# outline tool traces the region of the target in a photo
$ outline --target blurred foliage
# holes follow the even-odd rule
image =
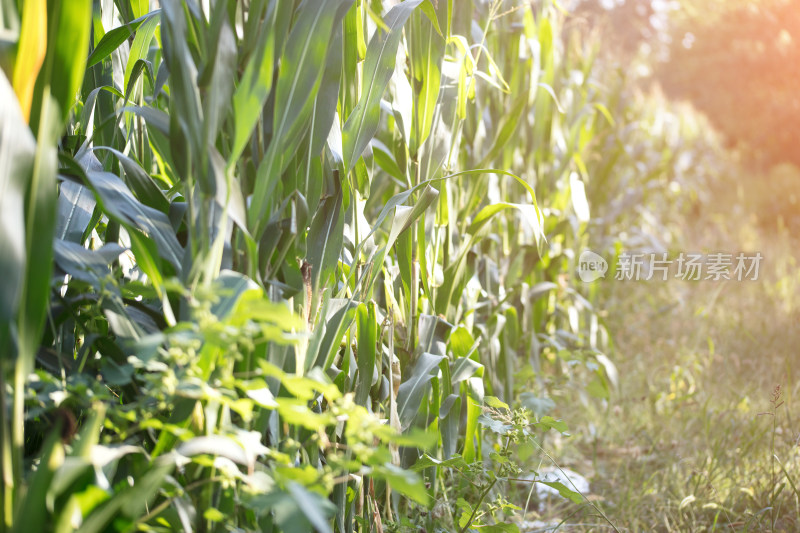
[[[711,6],[697,5],[672,29],[673,41],[670,60],[659,68],[657,78],[670,97],[686,99],[709,117],[714,125],[723,132],[730,145],[743,147],[756,160],[768,165],[783,162],[800,163],[796,147],[800,139],[800,133],[796,126],[800,118],[800,5],[790,0],[777,0],[742,4],[728,4],[718,11]]]

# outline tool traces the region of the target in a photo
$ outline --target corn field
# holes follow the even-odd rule
[[[699,116],[637,86],[637,69],[612,68],[600,53],[603,35],[554,0],[528,2],[428,0],[1,0],[0,5],[0,305],[2,532],[240,531],[335,532],[429,531],[520,532],[531,508],[621,531],[602,502],[566,478],[546,474],[561,469],[557,443],[570,435],[570,420],[557,416],[562,403],[607,404],[619,384],[613,335],[608,330],[603,285],[584,285],[575,274],[580,251],[590,248],[613,258],[626,246],[675,246],[681,230],[662,222],[667,213],[687,213],[708,199],[708,183],[720,170],[718,141]]]

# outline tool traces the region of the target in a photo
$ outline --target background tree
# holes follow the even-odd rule
[[[683,9],[673,17],[672,47],[669,61],[659,66],[656,77],[670,97],[688,99],[701,111],[708,115],[716,127],[724,133],[730,145],[741,147],[755,160],[767,164],[786,162],[800,164],[800,151],[796,150],[800,133],[800,46],[800,2],[793,0],[779,0],[744,4],[736,2],[717,11],[717,3],[708,3],[702,8]]]

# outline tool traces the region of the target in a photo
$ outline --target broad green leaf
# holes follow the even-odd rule
[[[375,368],[377,352],[377,336],[378,328],[375,303],[371,301],[367,304],[360,304],[357,311],[357,327],[358,353],[357,357],[358,375],[355,392],[355,400],[358,405],[366,406],[370,389],[372,385],[373,375]]]
[[[295,21],[285,45],[274,90],[273,137],[265,157],[258,165],[252,203],[247,216],[255,238],[260,238],[265,226],[264,216],[275,185],[296,151],[306,132],[305,127],[312,114],[326,65],[331,37],[353,0],[328,0],[322,1],[306,0],[301,5],[295,17]]]
[[[122,87],[126,92],[130,90],[129,85],[134,66],[139,60],[146,60],[148,55],[150,44],[154,36],[156,28],[160,21],[158,15],[147,18],[137,32],[132,43],[125,70]]]
[[[485,414],[480,414],[477,419],[478,424],[489,429],[499,435],[507,435],[513,426],[505,423],[501,420],[493,418]]]
[[[394,70],[397,52],[401,37],[403,26],[413,11],[424,0],[407,0],[394,6],[383,18],[389,32],[376,32],[369,43],[363,69],[364,74],[361,89],[361,95],[357,105],[343,127],[343,152],[346,172],[353,167],[376,132],[380,118],[380,102]]]
[[[241,465],[249,465],[254,464],[256,457],[249,449],[236,439],[232,437],[220,435],[211,435],[196,437],[182,443],[176,450],[178,454],[188,457],[192,457],[200,454],[204,454],[223,457]],[[266,447],[256,447],[255,452],[266,453]]]
[[[169,71],[170,106],[169,119],[169,140],[172,157],[175,163],[178,176],[184,180],[196,177],[202,191],[207,194],[213,196],[216,183],[206,172],[201,172],[195,177],[190,169],[193,162],[202,162],[206,149],[202,99],[198,85],[199,77],[198,67],[190,47],[189,31],[194,31],[191,18],[187,19],[187,11],[181,3],[167,2],[162,5],[163,17],[161,28],[162,52],[165,64]]]
[[[330,285],[329,281],[335,273],[341,252],[343,239],[344,217],[341,211],[342,203],[342,192],[340,188],[338,194],[327,198],[322,202],[312,220],[308,233],[308,255],[307,260],[311,267],[311,285],[313,293],[312,297],[314,302],[318,301],[320,288]],[[312,310],[317,306],[313,305]]]
[[[231,102],[234,92],[234,80],[237,74],[236,65],[237,53],[236,38],[229,22],[228,5],[224,2],[216,2],[211,13],[208,58],[198,81],[198,85],[203,93],[202,107],[203,111],[204,141],[207,146],[214,146],[221,126],[226,119],[232,106]]]
[[[48,435],[44,444],[39,468],[35,472],[21,502],[13,523],[12,533],[26,533],[30,531],[44,531],[47,517],[47,513],[42,511],[46,508],[46,499],[49,488],[58,471],[62,467],[65,457],[64,447],[60,440],[60,422]]]
[[[237,161],[253,131],[258,120],[262,113],[262,109],[272,88],[274,63],[275,32],[272,30],[277,10],[274,3],[270,3],[271,8],[260,27],[257,43],[248,61],[241,79],[233,95],[234,118],[235,126],[233,143],[228,161],[229,167]],[[251,8],[250,17],[256,18]]]
[[[442,460],[437,459],[425,453],[423,456],[419,458],[415,464],[411,466],[411,470],[420,471],[430,467],[439,467],[460,469],[469,467],[460,455],[456,455],[448,459]]]
[[[92,7],[92,0],[70,0],[69,5],[65,2],[50,2],[48,6],[47,39],[47,54],[36,84],[30,122],[32,128],[38,129],[40,118],[45,119],[45,127],[53,129],[52,134],[57,134],[61,129],[74,102],[84,76],[89,42]],[[58,106],[57,114],[60,119],[59,124],[47,124],[48,118],[41,114],[47,91],[54,98]]]
[[[584,500],[583,496],[579,493],[572,490],[565,486],[562,482],[556,481],[541,481],[537,480],[536,482],[546,485],[558,491],[559,495],[565,498],[578,505],[582,504]]]
[[[566,435],[568,430],[567,424],[561,420],[557,420],[547,415],[540,418],[536,424],[536,425],[545,429],[554,429]]]
[[[285,302],[273,302],[268,299],[261,288],[248,288],[239,294],[227,321],[231,325],[240,327],[248,321],[267,322],[273,323],[285,332],[304,330],[304,322],[288,308]],[[215,310],[223,313],[231,304],[230,299],[222,299]],[[229,274],[226,274],[223,286],[236,282],[235,279],[227,281]],[[251,286],[249,282],[242,281],[247,287]]]
[[[129,4],[131,8],[131,12],[134,18],[141,17],[148,13],[149,9],[150,0],[128,0]]]
[[[366,262],[372,268],[365,271],[358,282],[362,295],[368,296],[379,273],[379,268],[383,263],[387,251],[397,242],[400,235],[419,219],[436,198],[439,192],[428,184],[424,183],[416,187],[394,196],[385,204],[371,230],[361,241],[356,248],[356,258],[360,253],[363,245],[368,242],[375,232],[382,228],[387,219],[390,220],[389,236],[384,245],[373,250]],[[422,191],[416,203],[412,206],[401,205],[408,200],[414,192],[418,192]],[[355,272],[351,272],[350,276],[354,276]]]
[[[334,25],[343,17],[353,0],[327,0],[322,2],[304,1],[296,14],[296,19],[288,38],[280,64],[275,90],[275,110],[273,127],[276,140],[286,148],[288,143],[282,138],[291,138],[297,135],[294,131],[298,129],[309,115],[320,84],[325,67],[328,48]]]
[[[143,168],[135,161],[128,156],[112,148],[103,146],[98,146],[95,150],[105,150],[113,154],[119,161],[124,170],[127,181],[131,189],[142,203],[148,206],[156,209],[164,213],[169,213],[170,203],[163,192]]]
[[[452,457],[456,452],[458,444],[459,433],[461,414],[461,406],[462,402],[461,397],[455,394],[449,394],[442,402],[439,408],[440,427],[442,444],[442,449],[443,457],[448,458]]]
[[[484,401],[487,406],[498,409],[502,409],[509,410],[510,408],[506,403],[499,399],[493,396],[485,396]]]
[[[328,369],[332,363],[346,329],[350,327],[355,317],[357,304],[350,299],[332,298],[324,301],[320,313],[321,318],[315,326],[309,345],[309,356],[307,360],[307,370],[314,366],[318,366],[324,369]]]
[[[385,479],[393,489],[422,505],[428,505],[430,497],[426,490],[421,478],[415,472],[403,469],[390,463],[374,468],[374,476]]]
[[[119,111],[122,112],[131,112],[141,117],[147,122],[148,126],[152,127],[165,136],[169,136],[170,130],[170,118],[168,114],[161,110],[152,107],[126,106]]]
[[[156,461],[145,473],[138,476],[133,486],[129,486],[116,493],[109,500],[102,504],[83,521],[80,529],[81,533],[99,533],[106,530],[112,521],[124,518],[134,519],[140,517],[143,510],[148,507],[148,503],[152,501],[167,475],[173,470],[172,457],[166,456]]]
[[[482,413],[482,407],[484,391],[484,386],[482,378],[478,377],[471,377],[466,381],[467,396],[466,400],[467,404],[467,416],[465,434],[465,443],[462,455],[467,462],[471,463],[482,458],[480,456],[481,448],[481,436],[478,427],[478,420]]]
[[[310,140],[309,157],[316,157],[324,145],[335,119],[342,72],[342,55],[338,52],[342,47],[342,29],[335,29],[332,37],[324,71],[315,103],[310,124]]]
[[[67,273],[78,279],[91,283],[100,291],[110,273],[110,265],[126,250],[115,243],[108,243],[96,250],[89,250],[77,243],[56,239],[54,247],[56,263]]]
[[[404,372],[407,378],[400,386],[397,397],[397,410],[402,430],[408,429],[416,416],[423,399],[430,389],[430,382],[438,370],[438,366],[444,356],[424,352],[419,355],[410,372]]]
[[[393,155],[388,147],[377,139],[373,138],[370,142],[375,162],[380,166],[380,168],[398,180],[403,181],[405,178],[405,174],[400,168],[395,160]]]
[[[340,106],[340,115],[346,117],[350,115],[358,100],[358,63],[364,59],[366,52],[366,43],[363,25],[363,2],[356,1],[349,9],[342,22],[342,53],[339,57],[342,64],[340,96],[339,100]]]
[[[110,55],[124,42],[133,36],[141,25],[151,18],[157,17],[162,10],[157,9],[132,21],[129,23],[113,29],[105,33],[99,42],[92,51],[87,60],[87,68],[95,65]]]
[[[306,519],[308,520],[318,533],[332,533],[332,529],[328,523],[334,512],[332,504],[318,495],[309,491],[296,482],[291,482],[288,486],[289,492],[299,508],[303,511]]]
[[[509,147],[509,141],[520,123],[520,119],[524,118],[528,98],[526,94],[519,94],[508,113],[504,114],[498,127],[496,135],[489,150],[478,165],[480,167],[485,167],[489,165],[505,150]]]
[[[446,355],[446,340],[449,336],[453,326],[445,320],[438,316],[427,314],[423,314],[419,316],[419,337],[417,347],[417,351],[423,351],[431,353],[435,355]]]
[[[215,282],[217,300],[211,305],[211,310],[219,319],[227,319],[235,310],[240,298],[246,291],[250,290],[259,291],[257,284],[245,276],[237,272],[227,270],[223,270]],[[248,311],[245,305],[243,311]]]
[[[33,136],[28,128],[13,91],[4,73],[0,72],[0,269],[3,273],[3,278],[0,284],[0,321],[12,320],[19,305],[26,262],[25,218],[24,203],[32,168],[36,146]]]
[[[91,186],[108,215],[123,224],[137,230],[142,231],[145,235],[154,240],[162,257],[173,265],[176,271],[180,273],[183,250],[175,235],[169,220],[165,214],[141,203],[133,197],[130,191],[118,177],[106,172],[88,172],[87,177]]]
[[[437,292],[436,309],[444,313],[450,305],[455,305],[459,296],[455,291],[462,281],[464,274],[465,259],[468,251],[476,241],[480,230],[496,215],[505,210],[513,208],[521,212],[522,218],[528,222],[534,231],[534,235],[543,237],[542,216],[536,204],[531,205],[525,204],[513,204],[504,202],[484,206],[475,217],[467,230],[470,237],[461,250],[457,258],[447,268],[444,275],[444,282]]]
[[[409,29],[410,41],[409,57],[418,91],[414,100],[414,125],[409,146],[411,154],[415,154],[428,137],[433,123],[434,113],[439,96],[441,77],[441,64],[444,57],[445,45],[432,4],[428,2],[423,2],[420,7],[420,12],[415,13],[412,17]],[[423,10],[427,16],[422,15]]]

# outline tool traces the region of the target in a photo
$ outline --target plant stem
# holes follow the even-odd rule
[[[464,527],[459,530],[459,533],[464,533],[469,527],[472,523],[485,498],[498,481],[496,476],[481,494],[478,499],[468,520]],[[507,453],[510,445],[511,439],[510,437],[507,437],[506,443],[503,452],[503,454]]]

